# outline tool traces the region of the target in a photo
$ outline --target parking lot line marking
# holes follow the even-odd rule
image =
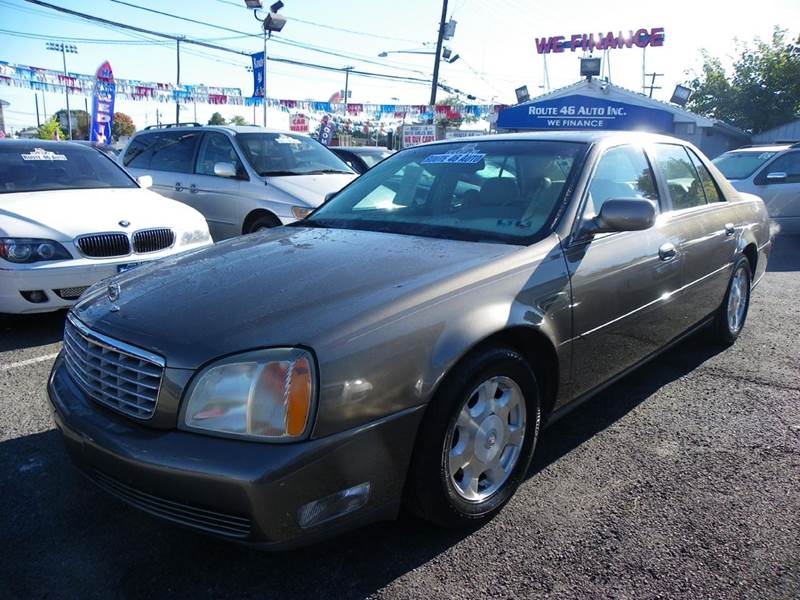
[[[0,371],[5,371],[46,361],[54,359],[58,356],[58,353],[53,353],[45,355],[12,363],[8,365],[4,365],[0,366]]]

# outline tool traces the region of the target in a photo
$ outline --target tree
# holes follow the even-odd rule
[[[53,116],[50,120],[42,124],[38,129],[38,135],[39,139],[48,140],[52,140],[56,139],[56,130],[58,133],[58,139],[63,140],[67,139],[67,138],[64,132],[61,128],[58,120]]]
[[[800,118],[800,37],[794,41],[786,41],[786,30],[776,27],[771,40],[766,42],[757,38],[751,43],[739,43],[731,74],[727,72],[719,59],[712,57],[704,50],[702,71],[694,77],[688,86],[694,91],[686,108],[700,114],[725,121],[742,129],[756,133]]]
[[[76,140],[88,140],[90,127],[91,117],[89,113],[84,110],[69,110],[72,116],[73,124],[72,138]],[[68,131],[67,114],[67,110],[63,109],[56,112],[54,116],[59,122],[64,131]]]
[[[115,112],[112,127],[112,137],[114,141],[118,141],[120,137],[133,135],[135,133],[136,129],[135,125],[131,117],[124,113],[119,112]]]
[[[229,122],[229,124],[239,126],[243,126],[248,125],[248,123],[245,118],[239,115],[235,115]]]
[[[214,112],[208,122],[209,125],[226,125],[226,119],[218,112]]]

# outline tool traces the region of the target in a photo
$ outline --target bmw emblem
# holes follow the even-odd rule
[[[126,220],[123,219],[118,222],[119,225],[124,228],[128,227],[130,224],[130,222]]]

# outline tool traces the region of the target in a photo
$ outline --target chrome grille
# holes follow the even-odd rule
[[[67,369],[75,384],[92,399],[119,412],[138,419],[149,419],[154,413],[165,362],[158,356],[93,332],[70,315],[67,320],[64,333],[64,358]]]
[[[144,253],[155,252],[170,247],[174,242],[174,234],[172,230],[167,228],[158,228],[136,231],[133,236],[133,245],[135,253]]]
[[[105,234],[95,234],[83,236],[77,240],[77,244],[82,254],[88,257],[112,257],[129,255],[131,251],[129,237],[123,233],[107,233]]]

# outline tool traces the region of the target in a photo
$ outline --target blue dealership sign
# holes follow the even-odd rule
[[[606,99],[580,95],[571,95],[554,99],[530,102],[509,108],[499,113],[497,127],[507,129],[562,130],[641,130],[666,133],[673,133],[673,116],[670,112]]]
[[[265,53],[262,51],[257,53],[251,54],[253,78],[254,90],[253,97],[265,97],[265,90],[264,67]]]

